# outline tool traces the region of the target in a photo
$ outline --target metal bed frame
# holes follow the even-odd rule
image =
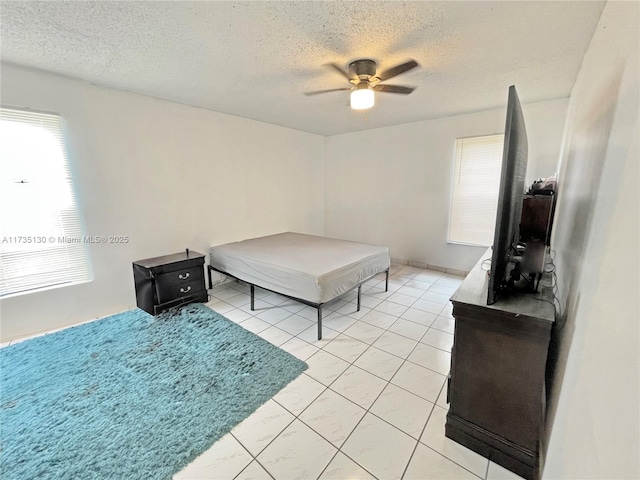
[[[327,301],[320,303],[316,303],[303,299],[291,296],[253,284],[208,264],[208,285],[210,290],[212,287],[212,277],[211,272],[214,271],[248,284],[250,286],[251,302],[251,311],[255,310],[254,306],[255,288],[257,286],[262,289],[285,297],[312,307],[317,309],[318,329],[318,340],[322,340],[322,332],[323,306],[330,304],[353,290],[356,286],[352,287],[350,290]],[[362,284],[373,278],[380,273],[385,273],[385,292],[388,292],[389,272],[389,268],[368,277],[357,285],[358,290],[357,295],[357,311],[360,311],[361,305],[361,288]]]

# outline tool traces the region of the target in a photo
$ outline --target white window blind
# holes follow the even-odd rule
[[[90,268],[74,191],[62,129],[61,118],[57,115],[10,109],[0,107],[0,297],[60,285],[68,285],[90,280]]]
[[[456,140],[455,168],[452,195],[448,238],[449,242],[474,245],[489,246],[493,243],[500,179],[504,135],[480,136],[482,137],[461,138]]]

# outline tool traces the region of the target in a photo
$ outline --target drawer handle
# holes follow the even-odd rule
[[[180,288],[180,292],[182,293],[186,293],[190,291],[192,287],[190,286],[189,286],[185,288]]]
[[[188,272],[183,275],[184,274],[179,274],[179,279],[185,279],[189,278],[190,274],[189,272]]]

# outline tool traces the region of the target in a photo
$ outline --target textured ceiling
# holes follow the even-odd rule
[[[161,2],[101,1],[67,2],[1,1],[1,60],[46,70],[100,84],[324,135],[329,135],[423,120],[505,106],[508,85],[515,84],[524,103],[568,96],[605,2],[579,1],[521,2],[459,1],[429,2],[321,1],[271,2],[189,1]],[[348,91],[306,97],[304,91],[349,86],[343,76],[321,65],[332,61],[344,66],[357,58],[373,58],[383,70],[413,57],[422,67],[385,82],[418,87],[410,96],[376,93],[376,107],[363,113],[348,109]]]

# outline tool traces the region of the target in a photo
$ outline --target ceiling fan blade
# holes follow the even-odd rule
[[[347,91],[352,89],[348,87],[344,87],[346,88],[339,88],[322,90],[306,92],[304,92],[304,95],[309,96],[324,93],[339,91]]]
[[[406,72],[418,66],[418,64],[415,60],[411,60],[407,62],[399,65],[398,65],[387,70],[376,76],[381,80],[379,81],[384,81],[391,78]]]
[[[389,93],[404,94],[406,95],[411,93],[414,89],[413,87],[409,87],[393,85],[381,85],[379,84],[371,88],[375,91]]]
[[[350,77],[349,73],[342,69],[341,67],[334,63],[328,63],[323,65],[334,69],[335,70],[348,80],[349,80],[353,79]]]

